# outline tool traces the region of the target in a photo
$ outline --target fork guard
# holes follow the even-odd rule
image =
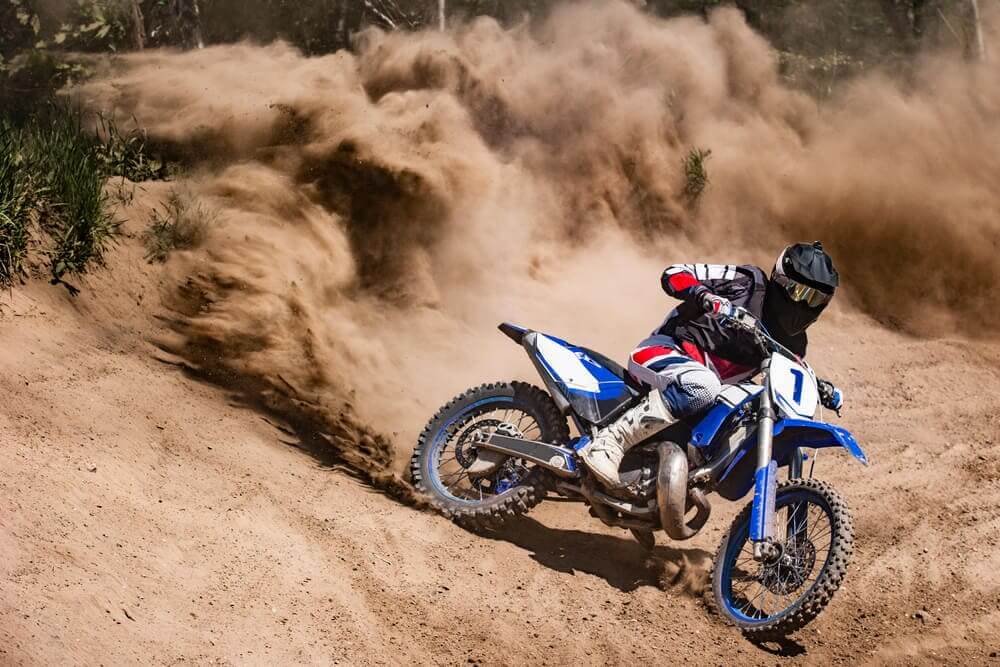
[[[688,489],[688,462],[685,453],[676,443],[664,442],[658,445],[659,467],[657,478],[657,501],[660,517],[661,527],[673,540],[687,540],[694,536],[703,528],[711,513],[711,506],[700,489]],[[693,506],[698,510],[690,521],[685,520],[688,508]]]

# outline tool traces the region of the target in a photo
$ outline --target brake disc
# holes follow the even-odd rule
[[[483,442],[495,431],[511,437],[522,437],[520,432],[512,425],[495,419],[484,419],[471,424],[460,434],[455,446],[455,454],[457,462],[472,476],[478,478],[484,477],[494,474],[509,457],[505,454],[482,448],[478,448],[475,444]]]
[[[805,583],[815,564],[816,558],[816,550],[811,541],[805,540],[800,543],[790,543],[785,545],[781,556],[774,562],[764,567],[760,574],[760,583],[773,593],[781,595],[787,595],[797,590]]]

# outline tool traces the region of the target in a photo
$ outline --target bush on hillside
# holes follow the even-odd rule
[[[196,248],[206,237],[208,228],[217,217],[217,213],[207,208],[195,200],[190,192],[176,189],[172,189],[162,206],[162,210],[154,210],[150,224],[143,237],[147,250],[146,257],[149,262],[164,262],[172,250]]]
[[[77,290],[63,280],[65,276],[84,274],[94,265],[102,264],[105,252],[118,230],[105,189],[106,180],[111,177],[140,181],[158,177],[163,173],[163,164],[150,158],[144,132],[138,129],[123,131],[112,121],[103,118],[97,134],[84,125],[80,112],[58,104],[50,104],[18,124],[9,118],[0,118],[0,286],[9,286],[24,273],[29,250],[36,250],[47,265],[53,284],[64,284],[73,294]]]
[[[23,271],[23,263],[28,243],[28,227],[30,219],[30,186],[26,171],[23,167],[23,156],[21,148],[21,132],[6,122],[0,122],[0,286],[9,286]]]

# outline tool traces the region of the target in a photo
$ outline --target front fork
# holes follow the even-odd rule
[[[758,422],[758,444],[754,494],[752,508],[750,531],[750,537],[753,544],[753,558],[758,561],[773,556],[777,548],[774,542],[774,510],[777,480],[777,463],[772,459],[773,449],[773,430],[776,417],[771,398],[769,370],[770,360],[766,360],[762,369],[764,381],[761,395]]]
[[[764,389],[761,395],[760,411],[758,418],[758,446],[754,493],[751,518],[750,537],[753,544],[753,558],[758,561],[778,556],[779,548],[774,539],[775,531],[775,506],[777,479],[777,462],[773,460],[773,432],[776,416],[773,407],[770,388],[769,359],[763,365]],[[805,531],[805,516],[800,516],[799,508],[792,507],[789,524],[786,528],[786,541],[792,541]],[[789,478],[801,478],[804,456],[800,448],[796,448],[790,462]]]

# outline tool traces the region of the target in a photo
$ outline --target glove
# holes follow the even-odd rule
[[[834,411],[840,416],[840,412],[843,406],[844,400],[843,392],[830,382],[822,379],[817,381],[821,405]]]
[[[714,294],[706,289],[698,297],[700,305],[707,314],[714,319],[724,316],[732,316],[734,309],[729,300]]]

